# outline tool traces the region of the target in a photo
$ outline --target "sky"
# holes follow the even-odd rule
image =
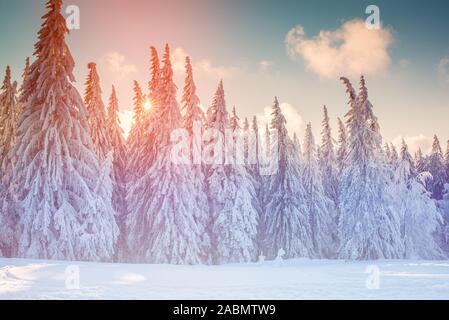
[[[194,75],[202,105],[206,108],[210,105],[219,80],[223,78],[228,108],[236,107],[241,118],[257,115],[262,123],[266,121],[274,96],[278,96],[287,119],[290,133],[296,132],[302,137],[308,121],[312,123],[317,141],[320,130],[323,104],[328,107],[335,134],[337,117],[343,117],[347,110],[347,95],[338,77],[347,76],[357,88],[360,75],[365,74],[372,104],[379,119],[384,139],[398,144],[404,137],[413,151],[420,147],[427,152],[433,135],[437,133],[444,149],[449,138],[449,24],[449,2],[442,0],[417,1],[309,0],[274,1],[262,0],[94,0],[64,0],[64,6],[75,5],[80,8],[80,30],[72,30],[67,40],[76,62],[75,75],[79,91],[83,94],[88,62],[96,62],[102,83],[104,100],[107,101],[113,84],[117,87],[123,125],[128,131],[132,114],[132,82],[137,79],[145,89],[149,78],[149,46],[154,45],[161,53],[167,42],[171,48],[176,82],[181,92],[183,85],[185,56],[189,55],[193,61]],[[45,9],[43,0],[0,0],[0,71],[10,64],[14,79],[19,80],[26,56],[32,56],[33,48]],[[381,29],[369,30],[365,22],[369,15],[365,13],[367,5],[376,4],[380,11]]]

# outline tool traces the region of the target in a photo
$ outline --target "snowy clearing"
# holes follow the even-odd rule
[[[304,259],[285,261],[280,265],[275,262],[266,262],[262,264],[240,264],[220,266],[192,266],[79,263],[6,259],[0,259],[0,299],[140,299],[250,299],[425,299],[449,299],[449,261],[389,261],[373,262],[313,261]],[[71,288],[75,282],[69,280],[70,271],[79,269],[79,289],[67,289],[66,282]],[[376,285],[376,270],[380,271],[379,282],[379,289],[367,289]]]

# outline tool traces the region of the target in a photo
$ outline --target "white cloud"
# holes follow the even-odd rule
[[[117,52],[110,52],[106,54],[104,59],[103,59],[107,69],[111,72],[117,73],[121,76],[127,76],[131,74],[133,74],[137,72],[137,68],[134,64],[127,63],[126,58],[125,56]]]
[[[390,30],[382,27],[377,30],[368,29],[362,20],[356,19],[345,22],[338,29],[329,31],[323,30],[316,36],[312,38],[307,37],[303,27],[299,25],[289,31],[285,40],[289,56],[293,59],[300,57],[304,60],[307,69],[315,73],[324,78],[334,78],[342,75],[353,76],[359,76],[360,74],[371,75],[378,74],[386,70],[391,60],[389,53],[389,48],[393,41],[393,37]]]
[[[208,76],[218,80],[233,77],[241,70],[237,67],[231,66],[218,66],[214,65],[212,61],[208,59],[203,59],[196,61],[192,58],[193,69],[195,73],[199,73],[202,75]],[[175,74],[181,76],[185,75],[185,58],[190,55],[182,47],[178,47],[173,50],[171,60],[172,58],[172,66]]]
[[[438,65],[438,74],[441,80],[442,80],[445,82],[449,82],[449,57],[447,56],[441,59]]]
[[[413,156],[415,152],[417,152],[420,147],[422,151],[421,152],[426,153],[430,152],[432,144],[432,139],[431,137],[427,137],[422,134],[418,134],[420,135],[412,136],[399,136],[395,138],[392,142],[397,148],[399,150],[402,144],[402,140],[404,139],[409,147],[409,151]]]
[[[172,66],[174,74],[179,75],[185,75],[185,73],[186,57],[190,55],[186,52],[183,48],[179,47],[172,50],[171,57]]]
[[[291,104],[283,102],[285,103],[280,103],[280,107],[285,118],[286,118],[287,122],[286,126],[288,130],[290,136],[292,136],[295,132],[299,135],[302,130],[303,130],[304,126],[304,122],[302,116]],[[268,106],[264,108],[264,112],[257,115],[259,126],[263,130],[265,130],[265,126],[271,122],[272,116],[272,106]]]

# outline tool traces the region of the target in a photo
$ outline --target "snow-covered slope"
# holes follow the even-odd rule
[[[281,264],[274,262],[266,262],[262,264],[242,264],[219,266],[128,265],[118,264],[78,263],[0,259],[0,299],[449,299],[449,262],[401,261],[361,262],[297,260],[285,261]],[[379,289],[368,289],[376,287],[377,271],[379,271]],[[77,271],[79,269],[79,288],[77,289]]]

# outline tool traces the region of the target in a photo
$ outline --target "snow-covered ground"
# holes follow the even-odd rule
[[[226,299],[393,299],[449,299],[449,261],[397,261],[363,262],[295,260],[285,261],[280,265],[275,262],[266,262],[262,264],[246,264],[219,266],[184,266],[80,263],[0,259],[0,299]]]

